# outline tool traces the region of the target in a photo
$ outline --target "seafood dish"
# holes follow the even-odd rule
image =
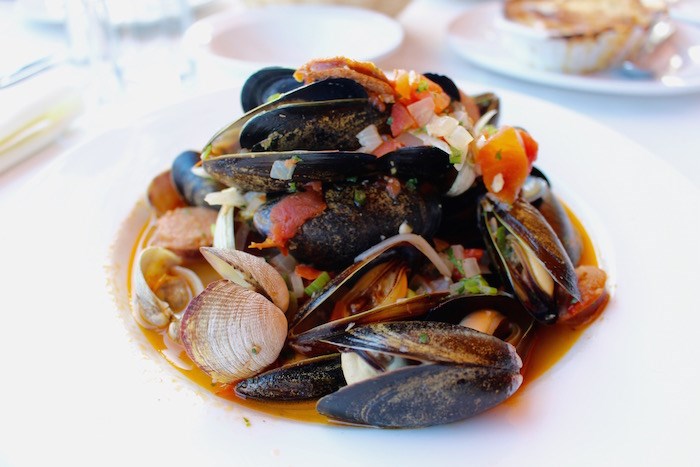
[[[134,245],[130,273],[131,313],[151,342],[184,375],[221,397],[264,412],[306,420],[388,428],[414,428],[462,421],[503,403],[536,375],[537,360],[565,353],[546,344],[549,335],[571,335],[567,349],[584,328],[599,316],[609,298],[606,273],[598,264],[592,244],[579,220],[556,195],[545,173],[535,166],[539,149],[536,137],[521,127],[500,122],[500,98],[491,92],[472,96],[444,75],[403,70],[385,72],[371,63],[338,57],[312,60],[296,69],[264,67],[247,79],[240,94],[244,113],[197,148],[177,154],[168,170],[155,176],[146,191],[151,217]]]

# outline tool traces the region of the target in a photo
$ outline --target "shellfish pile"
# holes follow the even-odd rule
[[[533,167],[538,145],[524,129],[498,125],[499,100],[493,93],[469,97],[445,76],[397,70],[389,76],[371,64],[340,58],[313,61],[297,69],[265,68],[249,77],[240,96],[245,114],[215,134],[200,152],[188,150],[176,157],[170,170],[154,179],[147,193],[157,219],[150,246],[142,251],[134,269],[133,313],[140,325],[166,333],[214,383],[232,388],[239,397],[275,401],[317,400],[318,412],[337,422],[383,427],[421,427],[458,421],[483,412],[509,398],[522,385],[522,368],[541,327],[585,324],[595,318],[606,300],[604,271],[580,264],[582,241],[543,173]],[[204,259],[219,278],[205,285],[186,265]]]

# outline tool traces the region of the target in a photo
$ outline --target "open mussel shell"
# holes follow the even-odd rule
[[[557,290],[557,285],[561,287],[566,295],[580,299],[576,275],[571,261],[558,237],[539,211],[522,198],[517,199],[509,209],[487,196],[481,199],[479,210],[480,223],[488,249],[506,283],[510,285],[516,296],[527,310],[540,322],[550,324],[556,321],[558,314],[557,300],[562,296]]]
[[[533,319],[517,298],[508,293],[500,292],[496,294],[481,294],[453,296],[441,302],[426,315],[426,321],[438,321],[455,324],[464,324],[465,318],[486,312],[492,312],[497,313],[503,317],[502,321],[494,331],[492,335],[513,345],[521,357],[525,357],[528,353],[533,342],[534,332],[536,325]]]
[[[353,80],[342,78],[333,78],[312,83],[298,88],[283,95],[279,98],[248,111],[240,118],[216,133],[205,146],[204,150],[212,157],[238,152],[241,148],[239,141],[241,129],[250,119],[259,114],[283,105],[295,102],[324,101],[339,99],[367,98],[367,93],[361,85]]]
[[[395,303],[379,306],[357,314],[325,323],[298,334],[292,334],[289,342],[292,347],[299,352],[308,355],[316,355],[333,351],[332,340],[333,336],[359,325],[381,322],[388,322],[416,318],[423,316],[436,306],[446,297],[448,293],[436,292],[435,293],[425,294],[405,299]]]
[[[501,403],[516,391],[522,382],[522,377],[519,373],[522,363],[512,346],[496,338],[459,326],[442,323],[420,322],[374,323],[353,328],[327,340],[340,347],[363,350],[378,350],[430,363],[408,366],[379,375],[345,387],[320,399],[316,406],[319,412],[339,422],[381,427],[408,428],[428,426],[453,422],[473,416]]]
[[[171,172],[172,180],[178,192],[189,206],[197,206],[208,207],[214,209],[218,209],[218,207],[209,205],[203,198],[210,193],[220,191],[226,186],[209,177],[197,175],[191,170],[195,165],[200,162],[200,153],[193,151],[184,151],[177,156],[174,160],[171,167]]]
[[[294,401],[316,399],[336,391],[346,385],[341,366],[340,354],[335,353],[296,362],[277,368],[239,382],[235,388],[235,393],[241,397],[259,400],[284,401]]]
[[[295,151],[280,152],[244,153],[232,154],[208,159],[203,162],[204,169],[215,179],[228,186],[235,186],[244,191],[253,191],[270,193],[288,191],[291,183],[301,184],[321,180],[327,182],[341,182],[350,177],[361,177],[379,175],[380,169],[376,156],[358,152],[336,151]],[[273,165],[278,161],[294,161],[294,169],[288,179],[275,179],[270,176]]]
[[[422,75],[427,78],[433,82],[439,85],[446,94],[454,101],[459,102],[461,98],[459,89],[456,85],[452,79],[444,75],[429,72]]]
[[[523,187],[522,196],[530,203],[540,211],[561,241],[573,265],[579,265],[583,247],[581,236],[572,223],[563,205],[552,191],[550,183],[543,173],[534,167]]]
[[[190,302],[182,319],[180,337],[187,354],[196,365],[212,377],[214,381],[226,383],[253,376],[273,363],[279,356],[287,336],[287,321],[283,312],[259,293],[246,289],[226,280],[221,280],[212,283],[200,294]]]
[[[424,362],[436,362],[485,366],[518,371],[522,366],[522,361],[513,346],[493,336],[466,327],[448,323],[428,321],[397,321],[395,322],[379,322],[354,326],[344,332],[327,337],[323,340],[340,348],[381,352]]]
[[[339,269],[349,265],[357,255],[384,239],[397,234],[402,224],[408,225],[414,233],[430,239],[435,232],[440,222],[442,208],[436,198],[421,195],[420,192],[403,189],[393,197],[387,189],[387,182],[382,178],[366,184],[345,184],[332,186],[324,190],[324,200],[327,207],[321,214],[306,221],[289,241],[288,246],[289,252],[299,261],[311,264],[320,269]],[[255,226],[263,235],[268,235],[271,225],[269,219],[275,200],[259,208],[254,217]]]
[[[247,148],[254,152],[265,151],[314,150],[338,150],[352,151],[360,148],[360,143],[356,135],[369,125],[386,126],[387,113],[379,111],[367,98],[362,99],[347,99],[316,102],[302,102],[286,104],[258,114],[248,120],[241,130],[240,137],[240,148]]]
[[[304,85],[293,77],[294,69],[279,67],[266,67],[252,74],[245,82],[241,91],[241,104],[245,113],[280,96]]]

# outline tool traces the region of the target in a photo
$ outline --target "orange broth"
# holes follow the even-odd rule
[[[300,421],[320,423],[329,423],[328,419],[315,411],[316,401],[294,402],[264,402],[240,398],[233,391],[233,385],[214,384],[209,376],[194,365],[181,347],[170,339],[164,331],[154,331],[141,328],[147,339],[159,353],[182,374],[206,390],[241,405],[260,412]],[[523,374],[524,378],[523,386],[515,395],[519,395],[525,386],[543,374],[565,355],[581,335],[586,326],[574,329],[564,326],[550,326],[539,329],[533,347],[524,363]],[[152,215],[150,220],[143,226],[131,251],[129,262],[127,283],[129,298],[132,295],[131,273],[135,265],[136,258],[147,245],[149,239],[153,232],[154,219]],[[569,208],[564,206],[574,226],[580,234],[583,242],[583,248],[580,264],[598,266],[598,260],[592,243],[582,224]],[[195,261],[189,261],[185,266],[195,271],[205,284],[219,278],[215,271],[202,259]],[[505,403],[514,404],[519,398],[513,397]]]

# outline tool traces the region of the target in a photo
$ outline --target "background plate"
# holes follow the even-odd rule
[[[0,433],[0,465],[256,465],[322,466],[379,465],[423,466],[504,465],[683,465],[695,460],[695,420],[700,412],[697,331],[697,272],[700,193],[681,175],[637,145],[593,121],[549,103],[498,89],[504,111],[500,122],[522,125],[541,143],[539,166],[549,175],[557,191],[578,214],[600,250],[605,268],[611,273],[614,296],[601,319],[591,326],[565,358],[508,404],[465,422],[419,430],[382,430],[302,424],[255,413],[204,392],[179,374],[148,346],[125,308],[126,254],[113,245],[153,175],[166,168],[181,149],[200,148],[217,129],[235,118],[238,99],[239,88],[195,99],[104,134],[55,160],[15,199],[0,198],[3,226],[0,255],[3,259],[3,334],[0,351],[4,357]],[[459,83],[470,94],[486,90],[467,83]]]
[[[630,79],[618,71],[607,71],[585,75],[568,74],[532,68],[515,59],[502,44],[495,23],[496,17],[500,15],[501,3],[490,2],[471,8],[453,20],[448,27],[448,44],[460,57],[482,68],[508,76],[539,84],[562,88],[620,95],[636,95],[645,96],[686,94],[700,91],[700,29],[688,25],[678,24],[676,33],[664,47],[671,46],[682,60],[682,64],[676,72],[659,79]]]

